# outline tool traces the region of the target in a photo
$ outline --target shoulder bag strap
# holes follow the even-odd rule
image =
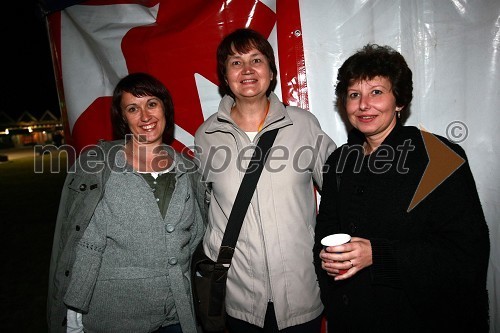
[[[265,133],[260,137],[239,189],[232,209],[228,221],[217,260],[218,264],[229,264],[232,258],[241,227],[257,183],[262,171],[270,149],[273,144],[279,129],[275,129]]]

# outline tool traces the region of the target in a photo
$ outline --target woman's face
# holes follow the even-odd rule
[[[162,143],[162,136],[166,126],[166,122],[163,103],[159,98],[152,96],[137,97],[130,93],[124,91],[121,101],[121,107],[123,116],[128,125],[130,130],[133,135],[134,140],[141,143]]]
[[[385,77],[377,76],[370,80],[358,80],[349,85],[347,90],[346,109],[348,118],[351,124],[368,138],[381,142],[384,140],[394,127],[396,123],[395,111],[400,111],[401,108],[396,106],[396,99],[392,91],[392,86],[389,80]]]
[[[271,82],[273,74],[267,59],[262,53],[255,48],[252,48],[249,52],[244,54],[238,53],[228,56],[226,63],[226,79],[228,84],[236,99],[247,98],[252,98],[266,96],[266,92]]]

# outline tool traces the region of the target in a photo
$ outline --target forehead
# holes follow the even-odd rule
[[[362,78],[352,79],[349,83],[348,88],[353,89],[364,87],[384,87],[390,89],[392,85],[391,84],[389,78],[382,76],[376,76],[372,78]]]
[[[247,49],[242,50],[238,50],[233,46],[232,45],[231,51],[232,52],[228,54],[228,58],[233,57],[240,57],[244,55],[248,55],[252,56],[257,55],[262,55],[262,54],[258,49],[253,46],[251,46]]]
[[[127,105],[131,104],[144,103],[154,98],[155,99],[159,99],[156,97],[148,94],[137,96],[129,92],[123,92],[121,99],[121,105]]]

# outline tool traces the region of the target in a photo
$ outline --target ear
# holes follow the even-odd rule
[[[400,112],[403,108],[403,106],[398,106],[398,108],[397,106],[395,110],[398,112]]]

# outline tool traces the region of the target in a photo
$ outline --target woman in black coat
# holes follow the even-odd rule
[[[339,70],[336,91],[338,106],[346,115],[353,128],[349,133],[348,142],[330,156],[325,166],[323,189],[316,228],[315,261],[323,301],[325,305],[329,332],[488,332],[488,297],[486,289],[486,278],[490,247],[488,230],[473,177],[465,153],[461,147],[441,137],[401,124],[400,113],[406,111],[412,99],[412,73],[401,54],[389,47],[369,44],[347,59]],[[350,243],[323,249],[320,239],[332,233],[349,233],[352,237]]]

